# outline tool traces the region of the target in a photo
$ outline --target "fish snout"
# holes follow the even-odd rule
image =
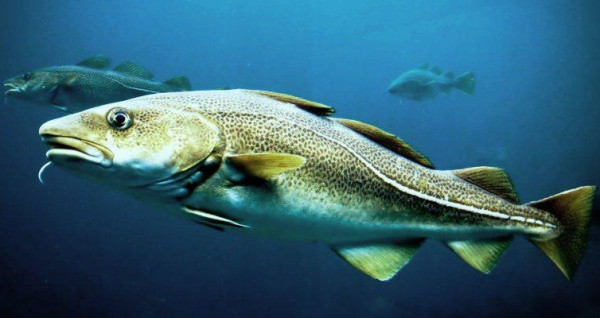
[[[4,91],[5,96],[9,96],[23,92],[22,91],[22,89],[15,84],[8,82],[4,82],[5,93]]]
[[[42,141],[50,148],[46,154],[47,158],[51,161],[60,165],[71,164],[75,160],[80,161],[84,161],[98,165],[102,167],[107,168],[111,166],[114,155],[108,148],[95,142],[90,141],[84,136],[79,136],[70,128],[69,121],[65,121],[66,117],[51,120],[43,124],[39,129],[39,134]]]

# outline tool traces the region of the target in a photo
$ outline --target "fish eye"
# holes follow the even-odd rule
[[[30,73],[25,73],[23,76],[23,80],[27,81],[28,80],[30,79],[31,75]]]
[[[107,114],[107,121],[111,127],[117,130],[124,130],[130,127],[132,123],[132,118],[128,111],[122,108],[112,108]]]

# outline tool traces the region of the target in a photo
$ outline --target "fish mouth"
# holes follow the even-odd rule
[[[5,96],[9,96],[19,94],[23,92],[23,90],[15,84],[11,83],[4,83],[5,93],[4,91]]]
[[[113,153],[105,147],[89,141],[73,137],[63,136],[59,136],[46,134],[41,136],[42,141],[47,144],[50,148],[46,153],[46,157],[51,161],[55,163],[72,162],[85,162],[94,164],[104,168],[108,168],[112,166]]]

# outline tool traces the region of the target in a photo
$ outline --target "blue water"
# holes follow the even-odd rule
[[[281,91],[332,105],[340,115],[374,124],[398,135],[428,156],[440,170],[482,165],[500,166],[509,172],[524,203],[581,185],[600,184],[600,88],[600,1],[533,0],[529,1],[264,1],[21,1],[0,3],[0,80],[42,66],[70,64],[97,54],[106,54],[116,63],[129,59],[150,68],[159,80],[186,74],[196,89],[211,89],[223,86]],[[600,313],[600,229],[596,209],[588,250],[573,283],[569,282],[539,250],[519,237],[489,276],[476,272],[438,242],[429,241],[394,279],[383,284],[357,272],[320,244],[283,242],[230,233],[220,233],[173,216],[101,186],[82,180],[54,167],[46,172],[44,186],[37,181],[36,172],[45,162],[45,149],[36,132],[43,122],[61,115],[60,111],[10,99],[0,109],[0,192],[0,316],[5,317],[438,317],[470,316],[597,317]],[[399,74],[426,62],[457,74],[471,69],[476,75],[476,93],[471,97],[456,92],[425,102],[400,101],[386,92],[387,85]]]

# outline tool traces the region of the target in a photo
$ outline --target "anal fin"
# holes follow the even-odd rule
[[[519,201],[517,194],[507,173],[503,170],[499,168],[483,166],[481,167],[476,167],[454,170],[451,172],[460,178],[484,189],[509,201],[513,203],[518,203]]]
[[[365,274],[380,281],[386,281],[392,278],[403,266],[407,264],[414,255],[424,240],[410,242],[355,246],[342,246],[332,247],[332,250],[354,267]]]
[[[508,238],[489,240],[463,241],[455,241],[447,242],[446,245],[468,264],[480,272],[487,274],[495,267],[498,261],[512,241],[512,237]]]

